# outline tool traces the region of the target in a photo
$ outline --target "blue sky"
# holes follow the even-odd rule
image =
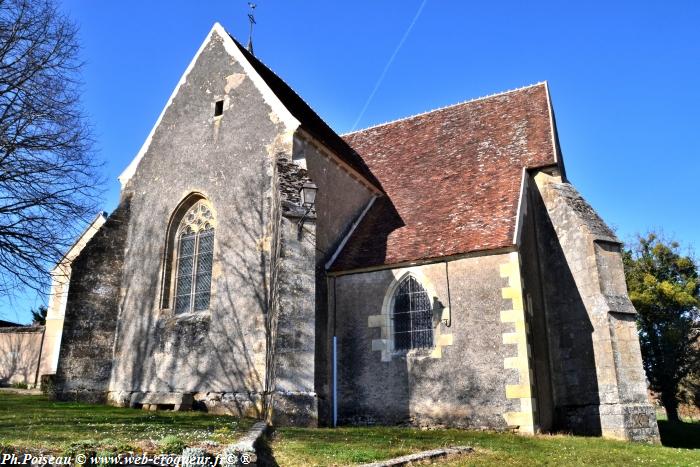
[[[660,229],[689,247],[700,248],[700,221],[698,217],[698,178],[700,174],[700,34],[700,2],[533,2],[511,1],[476,2],[438,0],[288,1],[258,0],[254,42],[256,54],[299,93],[339,134],[350,130],[367,103],[358,128],[545,80],[549,81],[568,177],[624,241],[650,229]],[[239,0],[194,2],[181,0],[100,2],[84,0],[62,0],[61,7],[79,25],[85,63],[83,104],[93,126],[107,181],[104,209],[115,209],[119,194],[118,176],[140,148],[185,68],[216,20],[243,43],[248,39],[247,2]],[[29,321],[29,309],[46,299],[29,295],[11,302],[0,302],[0,313],[7,319]],[[370,102],[366,103],[382,74],[384,78]]]

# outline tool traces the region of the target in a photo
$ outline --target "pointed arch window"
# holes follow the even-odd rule
[[[214,241],[216,222],[210,203],[204,199],[199,199],[186,210],[180,219],[176,229],[170,236],[170,243],[166,265],[163,300],[163,308],[169,307],[172,298],[172,308],[176,314],[194,311],[208,310],[211,297],[211,291]],[[174,274],[172,292],[170,288],[170,277]]]
[[[424,288],[413,276],[409,275],[400,282],[394,293],[392,312],[394,350],[407,350],[433,347],[433,334],[432,309],[430,297]]]

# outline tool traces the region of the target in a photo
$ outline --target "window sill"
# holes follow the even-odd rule
[[[211,312],[208,308],[207,310],[193,311],[183,313],[175,314],[172,309],[161,309],[159,320],[164,326],[182,323],[195,322],[207,321],[211,320]]]
[[[394,350],[391,355],[394,357],[410,359],[420,359],[429,358],[433,355],[434,348],[420,348],[422,349],[399,350]]]

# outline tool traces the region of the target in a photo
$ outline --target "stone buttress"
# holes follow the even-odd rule
[[[555,411],[554,428],[572,431],[576,433],[639,441],[659,441],[654,408],[648,403],[646,382],[635,321],[636,312],[627,294],[621,254],[621,243],[570,183],[563,181],[556,171],[548,173],[541,171],[533,175],[534,186],[532,197],[535,201],[538,244],[540,254],[552,375],[551,380]]]

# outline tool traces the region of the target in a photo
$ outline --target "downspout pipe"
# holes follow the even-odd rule
[[[337,427],[338,397],[338,392],[337,388],[338,384],[337,377],[337,332],[336,319],[337,315],[336,311],[337,309],[336,302],[336,279],[333,277],[333,327],[332,350],[332,406],[332,426]]]
[[[333,364],[332,368],[333,390],[332,396],[333,404],[333,427],[337,427],[337,336],[333,336],[332,344]]]
[[[443,321],[446,327],[451,327],[452,321],[452,316],[451,295],[450,291],[449,268],[449,262],[445,260],[445,270],[447,290],[448,302],[448,318]]]

